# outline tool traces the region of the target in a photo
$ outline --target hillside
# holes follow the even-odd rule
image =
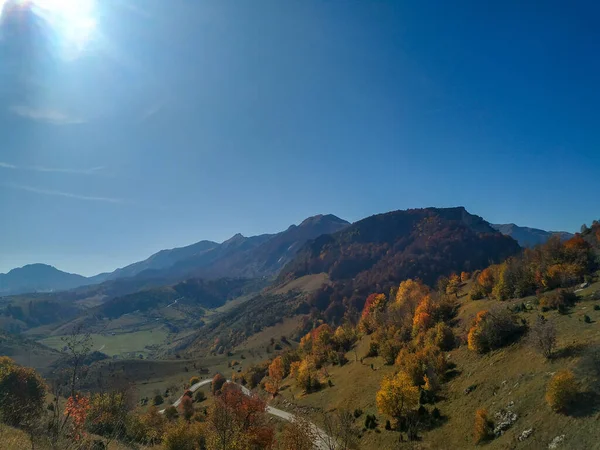
[[[11,295],[28,292],[47,292],[65,290],[88,284],[90,283],[87,278],[82,276],[61,271],[52,266],[41,264],[31,264],[23,267],[14,269],[5,274],[0,274],[0,296]]]
[[[125,267],[117,269],[106,276],[106,280],[112,280],[120,278],[132,277],[146,270],[159,270],[168,268],[177,262],[184,259],[193,257],[204,253],[213,249],[219,245],[215,242],[204,240],[188,246],[178,248],[162,250],[152,255],[145,260],[131,264]]]
[[[490,224],[493,228],[499,231],[503,234],[511,237],[516,240],[523,247],[533,247],[545,243],[553,236],[557,235],[563,241],[571,238],[574,234],[561,231],[547,231],[539,229],[519,226],[511,223],[512,224]]]
[[[306,244],[298,253],[295,259],[285,266],[279,276],[280,282],[309,274],[326,272],[337,287],[328,295],[334,303],[345,297],[349,299],[345,305],[361,309],[368,291],[386,292],[394,284],[408,278],[418,278],[429,284],[433,284],[439,276],[486,267],[491,262],[497,262],[519,252],[520,248],[516,241],[496,231],[481,217],[470,214],[463,207],[453,208],[432,208],[398,211],[372,216],[357,222],[334,234],[322,236]]]

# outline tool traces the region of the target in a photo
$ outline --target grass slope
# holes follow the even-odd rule
[[[449,360],[456,364],[456,375],[443,385],[442,400],[436,403],[444,418],[442,426],[422,433],[420,442],[397,444],[398,434],[384,429],[386,417],[379,415],[376,408],[375,395],[384,376],[395,372],[395,366],[385,366],[381,358],[359,358],[367,353],[370,337],[364,337],[355,349],[359,360],[355,361],[355,351],[348,352],[349,363],[342,367],[332,366],[327,368],[333,384],[316,393],[305,395],[293,385],[294,380],[287,379],[280,397],[276,402],[289,408],[291,403],[318,422],[320,410],[330,411],[337,408],[362,409],[364,413],[356,422],[362,428],[366,414],[376,414],[379,420],[379,429],[365,431],[360,441],[360,449],[417,448],[443,450],[478,448],[473,442],[473,426],[476,409],[486,408],[492,420],[497,411],[508,408],[518,415],[517,421],[501,436],[483,445],[490,449],[544,449],[557,435],[566,435],[560,448],[569,449],[600,448],[599,439],[600,404],[596,388],[598,380],[583,364],[590,353],[600,348],[600,310],[595,310],[593,305],[600,305],[600,283],[596,283],[580,293],[582,300],[566,316],[554,311],[543,314],[558,327],[558,351],[556,357],[548,362],[527,344],[526,337],[512,345],[485,355],[479,355],[462,346],[447,353]],[[545,401],[546,386],[553,373],[563,369],[570,369],[574,371],[585,393],[577,406],[567,415],[554,413]],[[500,303],[492,300],[470,301],[464,295],[462,299],[455,332],[459,335],[466,331],[477,312]],[[519,314],[531,322],[540,311],[535,309]],[[534,431],[528,439],[519,442],[518,435],[531,427]],[[502,302],[503,306],[524,302],[521,300]],[[584,313],[591,317],[592,323],[583,322]],[[472,391],[467,394],[465,390],[470,387]]]

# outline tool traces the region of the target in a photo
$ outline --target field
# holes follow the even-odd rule
[[[152,347],[164,344],[167,340],[168,334],[162,327],[157,327],[156,329],[123,333],[113,333],[92,334],[92,349],[104,353],[109,356],[144,355],[145,358],[153,352]],[[60,350],[65,346],[61,336],[53,336],[39,341],[39,342],[51,348]]]

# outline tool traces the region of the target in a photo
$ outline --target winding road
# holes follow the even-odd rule
[[[312,432],[315,437],[315,449],[322,450],[330,450],[331,448],[329,444],[328,444],[331,440],[322,429],[318,428],[315,424],[311,423]],[[269,414],[290,422],[294,421],[297,418],[293,414],[267,405],[266,412]],[[207,379],[194,384],[187,390],[194,392],[200,388],[211,383],[213,379]],[[249,389],[236,383],[245,395],[250,396],[251,392]],[[181,403],[183,396],[182,394],[171,406],[177,408]],[[158,412],[162,414],[166,411],[163,409]],[[230,382],[232,381],[228,380],[226,381]]]

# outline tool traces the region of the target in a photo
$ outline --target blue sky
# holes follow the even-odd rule
[[[0,272],[35,261],[87,275],[115,269],[162,249],[208,239],[221,241],[238,232],[248,235],[277,231],[316,213],[332,213],[351,221],[379,212],[414,207],[461,205],[492,222],[574,231],[599,216],[597,195],[600,170],[600,88],[600,30],[594,20],[600,11],[594,4],[519,2],[445,2],[265,0],[248,1],[132,0],[34,0],[33,11],[15,7],[7,1],[0,27]]]

